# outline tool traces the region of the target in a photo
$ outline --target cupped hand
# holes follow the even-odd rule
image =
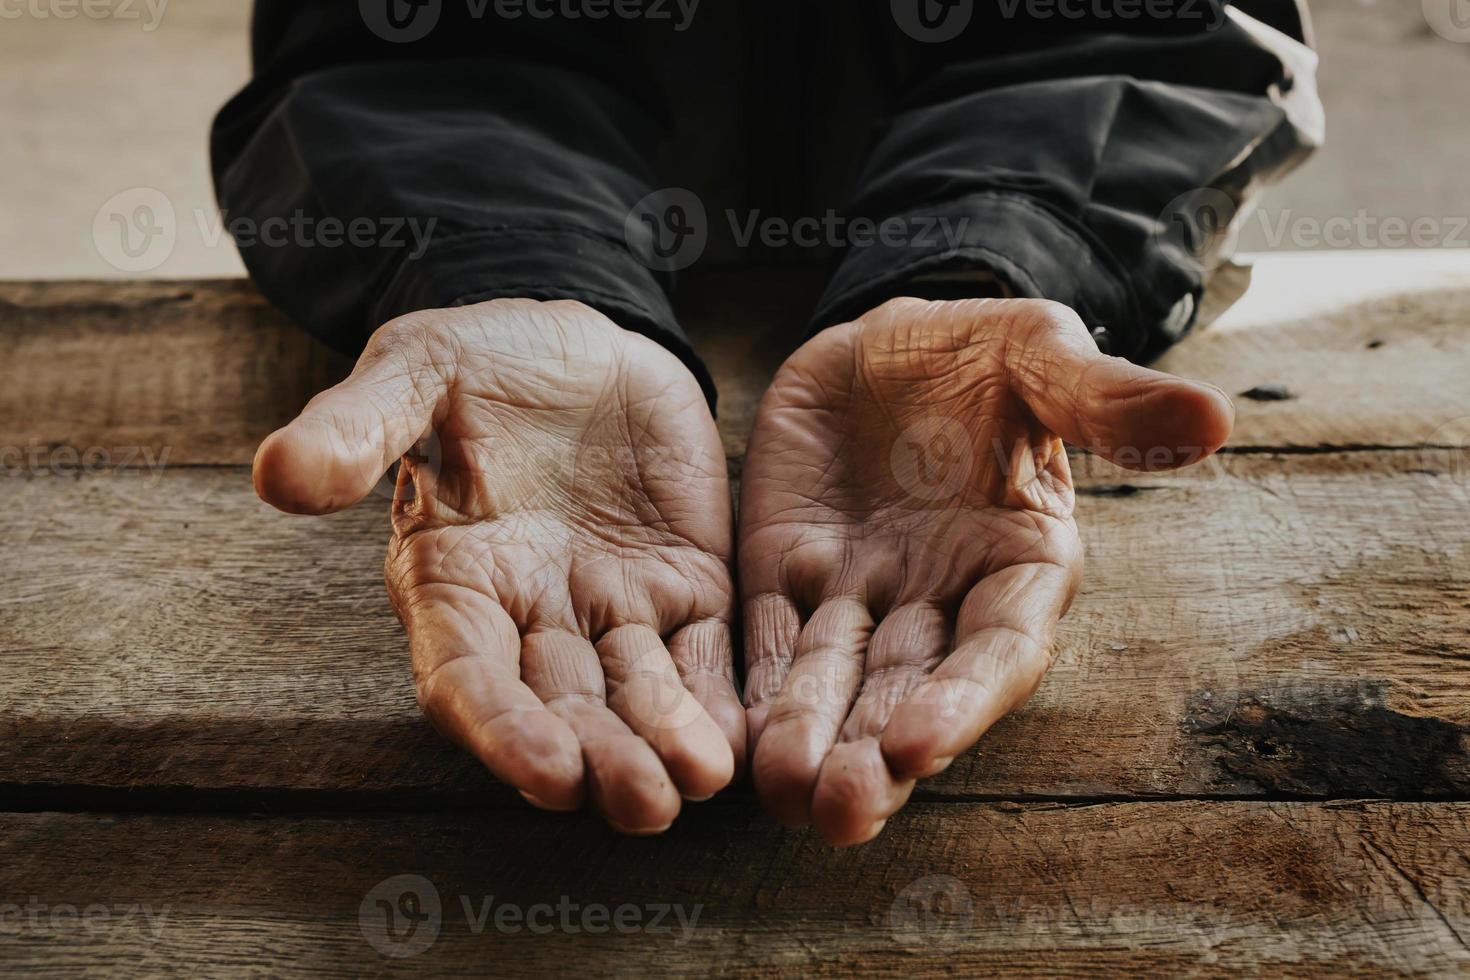
[[[386,571],[389,594],[409,637],[419,702],[432,721],[537,806],[560,810],[591,802],[618,830],[655,833],[672,823],[684,799],[704,799],[728,784],[745,755],[744,713],[734,687],[729,623],[733,607],[730,497],[721,443],[697,381],[671,353],[578,303],[497,300],[472,306],[412,314],[377,331],[349,379],[313,399],[297,419],[265,440],[255,459],[255,483],[261,498],[287,512],[320,514],[344,508],[367,495],[394,461],[402,457]]]
[[[759,797],[778,818],[790,825],[813,823],[835,844],[870,840],[908,797],[917,778],[936,774],[1036,689],[1049,665],[1054,630],[1078,588],[1083,555],[1073,514],[1073,487],[1063,439],[1132,468],[1169,469],[1204,457],[1224,443],[1233,422],[1233,407],[1223,392],[1102,355],[1076,314],[1059,304],[1033,300],[924,301],[905,299],[888,303],[857,321],[823,331],[788,359],[762,401],[750,440],[741,493],[739,564],[744,609],[751,772]]]

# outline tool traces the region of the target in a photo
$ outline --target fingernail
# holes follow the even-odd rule
[[[699,803],[707,801],[712,798],[715,794],[711,793],[703,796],[698,796],[698,797],[685,794],[681,794],[683,799],[688,802]]]
[[[653,828],[631,828],[623,826],[613,821],[609,820],[609,825],[616,831],[623,834],[631,836],[651,836],[663,833],[669,829],[672,825],[672,821],[662,826]]]

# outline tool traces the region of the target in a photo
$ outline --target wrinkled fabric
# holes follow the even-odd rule
[[[217,116],[211,141],[215,184],[227,225],[372,221],[372,231],[328,246],[306,234],[268,242],[236,235],[247,269],[270,301],[338,350],[355,353],[378,325],[403,313],[511,296],[579,300],[672,349],[715,397],[711,378],[677,322],[671,300],[681,266],[650,253],[640,225],[651,215],[690,222],[689,194],[703,210],[701,263],[823,263],[828,285],[810,320],[814,331],[851,318],[892,296],[1012,295],[1050,298],[1075,307],[1110,351],[1149,359],[1188,332],[1215,270],[1229,258],[1230,229],[1264,186],[1298,164],[1322,136],[1305,11],[1292,0],[1177,0],[1178,17],[1126,21],[1076,1],[1077,18],[1006,17],[1007,0],[975,0],[966,29],[947,41],[916,39],[905,1],[942,15],[940,0],[801,0],[779,5],[643,0],[644,18],[587,17],[586,0],[558,0],[533,17],[478,0],[258,1],[253,29],[254,79]],[[769,218],[843,230],[795,244],[750,233]],[[398,28],[437,7],[432,28],[420,38]],[[862,225],[903,234],[863,237]]]

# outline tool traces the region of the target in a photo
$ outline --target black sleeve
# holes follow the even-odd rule
[[[816,329],[852,318],[887,298],[907,294],[936,298],[994,294],[1054,299],[1078,310],[1106,350],[1136,359],[1150,359],[1182,336],[1194,324],[1213,273],[1227,260],[1239,219],[1260,187],[1296,166],[1321,139],[1322,121],[1304,12],[1289,0],[1257,0],[1255,18],[1236,8],[1196,7],[1213,15],[1196,29],[1114,32],[1087,30],[1025,38],[1012,26],[990,23],[983,42],[953,52],[952,45],[911,45],[926,70],[916,72],[867,159],[851,213],[877,223],[897,219],[894,242],[846,250],[812,323]]]
[[[668,125],[661,92],[622,51],[617,22],[474,19],[467,4],[379,4],[405,18],[369,24],[357,4],[320,0],[260,0],[254,12],[254,79],[215,119],[211,149],[217,196],[249,271],[267,298],[331,346],[354,354],[379,324],[407,312],[510,296],[580,300],[628,328],[651,336],[682,357],[713,402],[713,384],[675,321],[662,277],[634,254],[624,227],[631,208],[655,186],[651,161]]]

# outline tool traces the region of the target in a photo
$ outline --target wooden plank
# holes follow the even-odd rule
[[[61,461],[92,448],[135,459],[134,446],[176,464],[248,464],[260,439],[349,366],[285,322],[242,280],[191,282],[0,283],[0,448],[66,447]],[[1352,308],[1275,301],[1283,292],[1264,274],[1263,300],[1248,303],[1246,312],[1191,337],[1161,363],[1164,368],[1217,383],[1233,394],[1264,384],[1281,384],[1296,395],[1292,401],[1263,403],[1240,398],[1236,445],[1245,447],[1416,446],[1431,441],[1447,445],[1446,424],[1457,446],[1470,434],[1470,349],[1461,331],[1470,307],[1470,266],[1458,277],[1440,270],[1429,291],[1402,293],[1415,282],[1387,259],[1377,280],[1359,266]],[[721,430],[729,456],[740,456],[764,383],[803,334],[819,283],[811,270],[716,270],[689,276],[679,299],[683,320],[709,363],[721,390]],[[1341,256],[1316,256],[1308,269],[1293,265],[1295,282],[1330,280]]]
[[[1229,444],[1235,450],[1246,448],[1452,445],[1470,448],[1470,346],[1464,334],[1470,319],[1470,290],[1464,289],[1383,296],[1343,309],[1261,321],[1244,320],[1201,330],[1167,353],[1155,366],[1170,373],[1212,381],[1232,395],[1237,408],[1236,427]],[[1284,400],[1255,400],[1244,393],[1275,385],[1291,396]]]
[[[1453,798],[1470,791],[1470,635],[1470,527],[1463,521],[1470,480],[1455,452],[1431,450],[1232,456],[1184,474],[1140,477],[1079,457],[1079,513],[1090,564],[1084,590],[1063,625],[1055,668],[1031,704],[923,790],[946,797],[1202,795]],[[353,791],[502,797],[487,775],[426,729],[414,701],[402,635],[380,583],[388,509],[379,499],[321,521],[279,515],[254,499],[246,471],[207,468],[15,477],[4,482],[11,513],[6,594],[0,601],[0,783]]]
[[[248,464],[262,437],[291,418],[315,391],[330,384],[350,366],[275,313],[245,279],[202,282],[70,282],[0,283],[0,445],[5,469],[76,467],[84,456],[95,465]]]
[[[852,975],[910,976],[920,973],[1053,975],[1068,972],[1313,975],[1461,974],[1470,967],[1469,804],[1263,804],[1180,802],[1077,807],[955,804],[910,806],[875,844],[836,853],[805,833],[785,832],[747,806],[705,806],[661,839],[619,839],[585,816],[451,814],[290,816],[22,814],[0,815],[0,953],[9,972],[34,976],[113,975],[120,969],[150,975],[561,975],[570,965],[594,975]],[[411,937],[394,942],[380,899],[422,917]]]

